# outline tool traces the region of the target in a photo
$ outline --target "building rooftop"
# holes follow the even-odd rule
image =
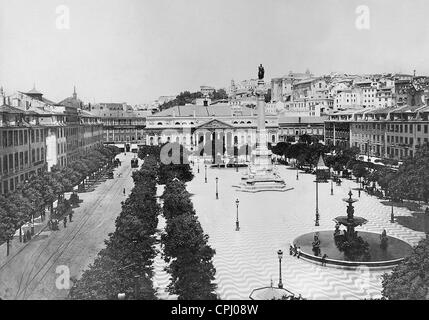
[[[289,124],[293,123],[314,124],[323,124],[325,120],[329,119],[328,118],[323,116],[318,117],[314,116],[305,116],[301,117],[297,116],[284,116],[279,118],[279,125],[285,124],[285,123]]]
[[[194,116],[199,117],[222,116],[232,116],[234,109],[228,104],[217,103],[219,104],[207,106],[192,105],[176,106],[156,113],[151,117],[192,117]],[[242,106],[240,108],[242,116],[249,116],[256,115],[256,111],[248,107]]]

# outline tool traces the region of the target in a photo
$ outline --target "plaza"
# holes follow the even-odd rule
[[[270,286],[277,286],[279,279],[279,265],[277,252],[280,248],[284,253],[282,264],[282,281],[285,288],[307,299],[364,299],[381,297],[381,276],[392,269],[370,270],[364,267],[353,269],[342,269],[329,266],[325,267],[289,255],[289,245],[301,234],[310,232],[334,230],[334,217],[344,214],[346,207],[342,200],[351,189],[357,198],[357,191],[352,190],[358,186],[355,181],[343,180],[342,186],[334,186],[334,195],[330,194],[331,183],[319,183],[319,202],[320,226],[315,227],[315,190],[314,175],[299,173],[299,180],[296,180],[296,171],[287,166],[278,166],[278,172],[292,190],[283,193],[275,192],[243,193],[236,190],[233,185],[239,182],[246,169],[240,169],[238,173],[233,169],[208,168],[206,184],[203,169],[198,173],[196,164],[193,168],[194,179],[187,184],[196,211],[205,233],[209,235],[209,243],[216,251],[214,262],[216,274],[217,291],[221,299],[248,299],[253,289]],[[378,199],[363,193],[355,206],[356,214],[369,220],[367,224],[357,230],[374,232],[380,234],[386,228],[387,234],[398,238],[412,245],[416,245],[426,235],[422,232],[417,232],[390,221],[391,208],[380,203]],[[405,208],[395,208],[395,215],[407,216],[412,214]],[[240,230],[236,232],[236,199],[240,199],[238,211]],[[216,199],[216,177],[218,177],[219,199]],[[159,283],[158,291],[162,291],[163,283]],[[165,286],[169,280],[164,276]]]

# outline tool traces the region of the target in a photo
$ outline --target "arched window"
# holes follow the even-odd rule
[[[272,135],[272,143],[275,143],[276,139],[275,135]]]
[[[238,122],[236,121],[234,121],[233,124],[238,124]]]
[[[176,122],[175,125],[180,125],[180,122]]]
[[[162,122],[158,122],[157,125],[162,126],[164,124]]]

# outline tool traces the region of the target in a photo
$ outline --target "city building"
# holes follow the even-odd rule
[[[145,144],[146,140],[145,125],[146,127],[146,117],[153,114],[150,110],[135,110],[128,107],[126,103],[99,103],[91,107],[90,113],[99,119],[103,125],[103,140],[105,144],[113,144],[121,149],[136,150],[139,145]]]
[[[324,122],[328,117],[311,117],[281,116],[279,119],[279,141],[289,142],[293,143],[299,141],[300,136],[305,134],[316,138],[320,140],[324,140]]]
[[[0,190],[2,194],[15,190],[18,185],[28,180],[31,176],[41,173],[46,167],[46,145],[45,141],[46,133],[45,128],[41,126],[38,120],[38,115],[30,111],[26,111],[10,106],[4,102],[0,107]]]
[[[18,92],[6,97],[3,91],[0,113],[2,119],[0,124],[1,138],[0,158],[2,163],[0,183],[2,193],[15,190],[18,184],[23,182],[33,175],[38,174],[44,170],[51,170],[53,166],[63,167],[96,147],[102,145],[103,133],[102,124],[97,117],[78,107],[82,106],[81,101],[77,99],[76,89],[72,97],[65,99],[59,103],[44,98],[42,93],[33,88],[30,92]]]
[[[379,158],[387,158],[399,160],[403,160],[408,157],[412,157],[421,145],[428,143],[429,139],[429,108],[427,105],[419,106],[410,106],[409,105],[386,108],[363,109],[354,111],[345,111],[330,115],[328,120],[325,123],[325,141],[327,144],[342,145],[346,145],[359,148],[361,154]]]
[[[254,109],[244,106],[227,103],[217,103],[209,106],[189,104],[184,106],[177,106],[146,117],[146,145],[157,145],[168,142],[178,142],[185,146],[188,150],[193,151],[198,150],[199,147],[209,145],[209,141],[217,145],[222,144],[225,151],[224,153],[221,148],[213,148],[213,153],[216,149],[216,154],[210,154],[211,152],[206,152],[206,156],[210,157],[219,155],[232,157],[236,151],[232,151],[247,145],[252,147],[256,142],[257,113]],[[278,117],[273,115],[266,115],[265,118],[267,133],[267,141],[272,144],[276,144],[278,140]]]

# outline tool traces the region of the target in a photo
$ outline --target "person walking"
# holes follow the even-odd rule
[[[64,229],[65,227],[66,229],[67,221],[67,217],[65,216],[63,220]]]
[[[72,210],[69,214],[69,222],[72,222],[73,213]]]
[[[124,197],[126,193],[125,188],[124,187],[123,191]]]

